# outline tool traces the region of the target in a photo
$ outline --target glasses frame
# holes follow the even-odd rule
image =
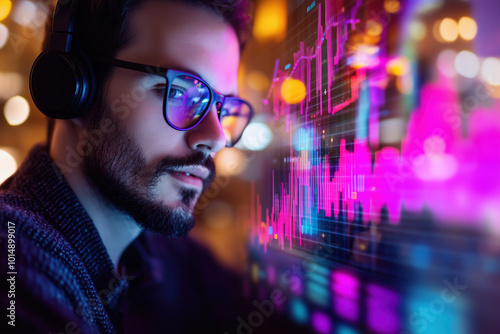
[[[210,111],[215,103],[218,119],[221,124],[221,117],[230,116],[239,116],[236,114],[223,114],[223,107],[226,102],[231,101],[238,101],[247,105],[250,111],[248,117],[244,130],[247,127],[253,115],[253,109],[250,103],[247,101],[238,97],[224,95],[215,92],[207,82],[195,74],[183,71],[148,65],[112,58],[104,58],[98,57],[92,59],[97,63],[125,69],[137,71],[164,77],[167,81],[167,86],[165,90],[163,101],[163,116],[168,125],[177,130],[182,131],[190,130],[199,125]],[[183,75],[188,76],[200,81],[202,83],[207,87],[210,93],[210,100],[205,111],[198,121],[193,125],[187,128],[180,128],[171,123],[167,115],[167,101],[171,88],[171,84],[175,78]],[[240,140],[244,131],[242,131],[238,138],[229,146],[226,141],[226,147],[232,147]]]

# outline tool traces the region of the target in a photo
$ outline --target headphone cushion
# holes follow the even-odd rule
[[[62,119],[68,119],[78,117],[87,111],[92,106],[95,85],[93,72],[90,64],[86,59],[77,57],[73,54],[56,51],[45,51],[36,59],[31,70],[30,77],[30,89],[33,100],[38,109],[48,117]]]

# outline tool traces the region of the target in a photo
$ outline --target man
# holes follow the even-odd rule
[[[2,185],[0,196],[0,224],[4,237],[0,253],[3,279],[10,279],[13,297],[2,296],[2,306],[8,307],[8,332],[39,333],[111,333],[125,330],[123,313],[138,309],[126,291],[136,275],[129,275],[128,267],[141,267],[141,255],[153,237],[143,234],[145,230],[168,236],[184,236],[193,225],[193,208],[198,198],[214,177],[213,155],[226,145],[233,145],[238,139],[253,113],[248,103],[237,98],[237,78],[240,50],[244,40],[245,8],[243,1],[165,0],[90,0],[81,2],[71,12],[73,39],[64,42],[71,45],[71,52],[82,55],[90,64],[94,78],[88,80],[89,90],[95,89],[95,94],[75,109],[75,115],[53,115],[45,111],[44,96],[37,95],[52,79],[39,77],[38,60],[32,72],[31,89],[35,102],[42,111],[58,119],[50,121],[48,145],[36,146],[16,173]],[[70,1],[62,1],[55,15],[54,26],[59,24],[57,15],[67,15]],[[125,249],[140,236],[142,246],[128,249],[129,257],[124,256]],[[57,42],[61,33],[54,28],[48,47]],[[64,87],[44,91],[57,96]]]

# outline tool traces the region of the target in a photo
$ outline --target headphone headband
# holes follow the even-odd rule
[[[48,50],[66,52],[70,52],[73,33],[73,22],[74,14],[78,5],[78,0],[59,0],[56,5],[54,10],[52,28]]]

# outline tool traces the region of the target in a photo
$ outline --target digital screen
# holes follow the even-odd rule
[[[237,331],[243,333],[258,332],[273,312],[295,323],[294,332],[354,334],[363,333],[492,333],[498,332],[500,301],[500,28],[494,13],[500,13],[500,3],[494,1],[364,0],[324,0],[320,1],[257,1],[254,31],[275,39],[260,51],[273,61],[266,74],[270,83],[258,106],[265,116],[259,120],[270,129],[272,140],[266,152],[262,178],[252,183],[250,249],[246,294],[255,304],[254,312],[241,317]]]

